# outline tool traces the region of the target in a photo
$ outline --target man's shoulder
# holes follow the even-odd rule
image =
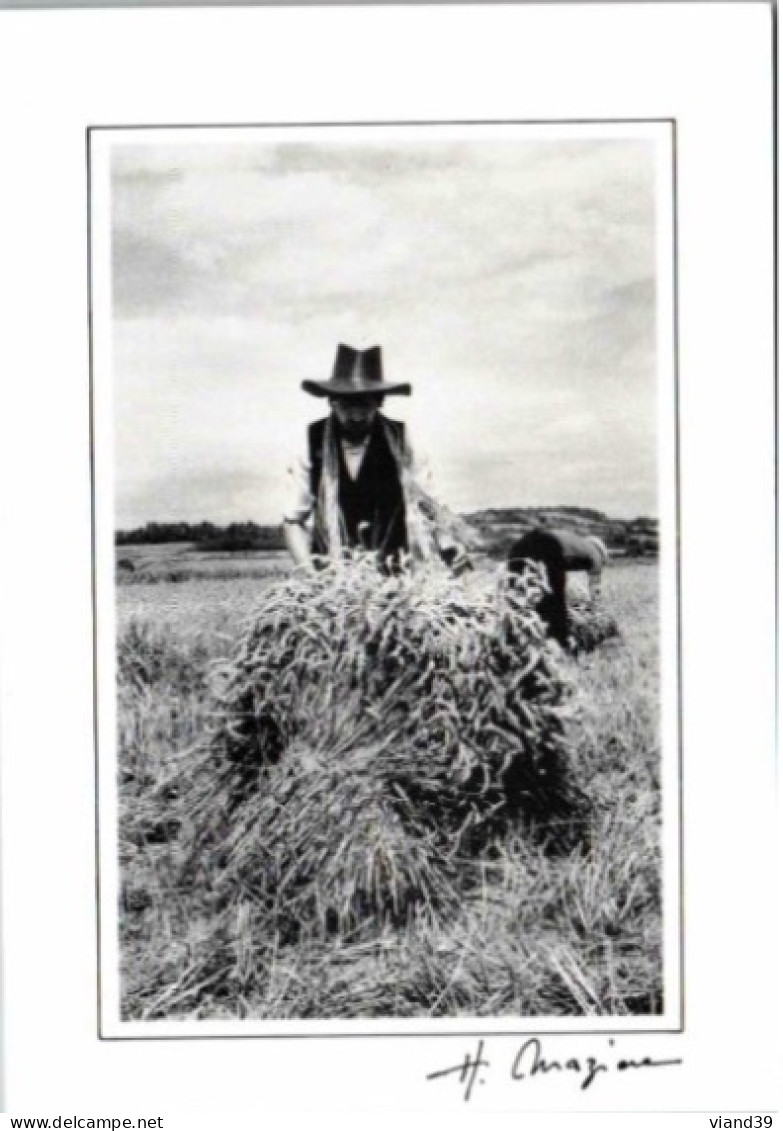
[[[392,419],[383,414],[379,414],[379,419],[394,432],[399,435],[403,435],[405,431],[405,426],[404,422]]]
[[[317,467],[323,458],[323,453],[325,440],[326,426],[328,418],[322,418],[309,424],[307,428],[307,447],[309,460],[312,467]]]

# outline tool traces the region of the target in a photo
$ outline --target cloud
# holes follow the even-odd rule
[[[321,146],[275,146],[269,161],[250,161],[245,146],[235,152],[205,147],[201,165],[169,151],[169,167],[182,160],[176,176],[129,169],[125,150],[114,176],[115,299],[118,316],[139,313],[149,292],[148,314],[161,309],[252,313],[267,304],[307,312],[309,302],[352,300],[358,303],[398,299],[414,285],[425,297],[441,289],[502,277],[535,278],[536,271],[568,273],[579,262],[595,261],[615,280],[634,269],[635,241],[649,233],[650,178],[638,175],[642,151],[637,143],[600,142],[551,148],[537,155],[535,145],[494,142],[473,145]]]
[[[216,466],[193,470],[174,466],[153,474],[132,478],[125,483],[116,513],[116,524],[119,529],[131,529],[151,521],[164,522],[183,521],[187,522],[210,521],[220,523],[257,520],[259,513],[265,511],[265,499],[279,494],[273,471],[260,466],[253,470],[240,466]]]
[[[337,341],[383,345],[388,375],[415,383],[411,404],[393,406],[395,415],[411,420],[441,471],[445,490],[459,506],[561,501],[638,511],[655,504],[655,167],[650,143],[632,140],[381,142],[376,138],[363,144],[288,143],[117,148],[113,168],[114,370],[120,509],[153,512],[165,495],[196,516],[209,499],[217,517],[250,517],[235,509],[257,499],[259,520],[273,521],[282,506],[280,470],[301,441],[304,423],[321,410],[298,389],[301,378],[328,375]]]

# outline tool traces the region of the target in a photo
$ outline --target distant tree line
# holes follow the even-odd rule
[[[567,505],[551,506],[488,508],[464,515],[468,520],[475,519],[492,522],[497,521],[509,522],[531,520],[538,521],[542,516],[561,517],[565,519],[573,518],[589,520],[605,523],[609,520],[603,512],[591,508]]]
[[[576,507],[550,507],[546,508],[492,508],[464,516],[480,535],[488,552],[494,556],[504,557],[515,540],[540,521],[556,522],[566,528],[599,535],[613,552],[635,555],[656,555],[658,548],[658,521],[653,518],[640,517],[630,520],[610,519],[599,511]],[[263,526],[253,522],[233,523],[223,526],[207,522],[193,524],[184,522],[168,523],[149,522],[142,527],[117,532],[115,538],[117,546],[137,544],[188,543],[202,551],[271,551],[284,549],[281,526]]]
[[[611,518],[602,512],[593,509],[573,506],[549,506],[551,507],[492,508],[465,516],[480,534],[487,552],[498,560],[505,558],[514,542],[535,526],[542,525],[568,530],[585,535],[592,534],[602,539],[613,554],[621,556],[656,556],[658,552],[658,522],[656,518],[640,516],[632,519]]]
[[[116,532],[115,541],[117,546],[138,544],[185,543],[194,544],[197,549],[205,551],[277,550],[284,548],[281,528],[277,526],[263,526],[253,522],[235,523],[223,526],[207,522],[194,524],[182,522],[172,523],[149,522],[142,527]]]

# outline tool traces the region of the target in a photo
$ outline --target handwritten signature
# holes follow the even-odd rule
[[[654,1059],[648,1056],[637,1059],[608,1056],[606,1060],[593,1056],[559,1058],[545,1058],[540,1038],[529,1038],[517,1050],[510,1064],[510,1078],[514,1081],[523,1081],[549,1075],[566,1075],[578,1082],[581,1090],[585,1090],[591,1086],[600,1074],[681,1065],[682,1059]],[[467,1052],[461,1062],[428,1074],[426,1080],[453,1077],[462,1085],[464,1101],[470,1101],[477,1084],[484,1085],[490,1077],[491,1063],[485,1053],[485,1040],[479,1039],[475,1055]],[[610,1048],[614,1046],[614,1041],[609,1039]]]

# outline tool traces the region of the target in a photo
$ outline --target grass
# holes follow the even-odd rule
[[[189,543],[160,543],[162,544],[118,546],[115,552],[116,580],[119,587],[176,584],[201,580],[231,580],[252,579],[258,582],[286,575],[289,569],[289,556],[283,551],[203,551]]]
[[[662,1009],[659,699],[656,568],[637,564],[606,571],[605,602],[623,634],[594,652],[557,659],[570,690],[566,734],[570,781],[590,801],[581,836],[555,850],[550,838],[533,836],[524,816],[493,828],[477,850],[466,842],[451,851],[435,826],[413,841],[382,794],[372,790],[358,800],[344,794],[351,782],[368,781],[365,762],[391,756],[375,734],[333,763],[300,742],[286,760],[287,771],[275,779],[285,805],[274,808],[267,792],[253,801],[225,790],[225,760],[219,752],[226,705],[210,693],[214,664],[235,659],[240,628],[264,599],[264,582],[203,578],[174,585],[130,586],[119,589],[119,669],[122,1012],[125,1019],[327,1018],[658,1014]],[[326,843],[315,870],[324,882],[308,885],[274,837],[248,836],[258,823],[279,820],[286,807],[304,836],[309,825],[322,829]],[[388,895],[417,890],[417,898],[388,903]],[[347,894],[318,906],[323,892]]]

